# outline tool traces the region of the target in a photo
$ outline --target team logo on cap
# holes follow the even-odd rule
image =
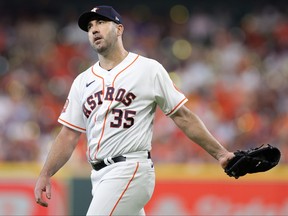
[[[95,12],[99,9],[99,8],[95,7],[97,8],[94,8],[90,11]]]

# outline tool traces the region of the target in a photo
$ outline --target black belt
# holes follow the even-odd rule
[[[100,162],[93,164],[91,164],[94,170],[98,171],[105,167],[114,163],[126,161],[126,157],[121,155],[122,156],[117,156],[110,159],[111,160],[107,159],[105,164],[104,160]],[[151,157],[151,155],[149,151],[148,153],[148,157],[146,158],[150,159]]]

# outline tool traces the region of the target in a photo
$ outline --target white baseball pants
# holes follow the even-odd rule
[[[154,190],[155,182],[155,174],[153,162],[142,155],[130,155],[126,156],[127,160],[123,162],[118,162],[103,168],[99,171],[91,170],[92,193],[93,197],[88,210],[87,215],[91,216],[102,215],[123,215],[127,216],[129,215],[134,216],[141,215],[145,215],[144,206],[150,199]]]

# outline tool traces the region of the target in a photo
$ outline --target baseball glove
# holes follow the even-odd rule
[[[243,176],[249,173],[251,174],[254,173],[260,172],[264,172],[269,170],[277,165],[280,159],[281,154],[279,149],[269,144],[265,145],[263,145],[257,148],[253,148],[246,150],[238,150],[234,152],[235,156],[228,163],[224,170],[228,176],[233,177],[237,179],[241,176]]]

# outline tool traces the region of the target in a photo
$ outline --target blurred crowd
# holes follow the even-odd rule
[[[264,6],[261,10],[249,11],[236,20],[228,11],[219,11],[212,13],[193,9],[180,5],[175,5],[165,17],[150,12],[148,7],[142,6],[130,11],[123,12],[125,30],[124,35],[124,43],[127,49],[159,61],[167,70],[176,84],[186,95],[189,99],[187,106],[200,117],[213,135],[230,150],[245,149],[267,143],[280,147],[282,154],[282,162],[287,164],[288,143],[288,14],[273,6]],[[78,14],[71,13],[64,20],[48,14],[37,14],[15,17],[12,24],[7,17],[1,18],[0,25],[0,161],[43,161],[49,148],[60,128],[57,119],[61,111],[73,80],[78,74],[97,61],[97,56],[88,43],[86,33],[81,31],[77,25]],[[181,131],[161,111],[157,109],[154,131],[152,155],[154,162],[216,162],[213,158],[185,137]],[[75,152],[77,160],[85,162],[86,141],[83,135]]]

